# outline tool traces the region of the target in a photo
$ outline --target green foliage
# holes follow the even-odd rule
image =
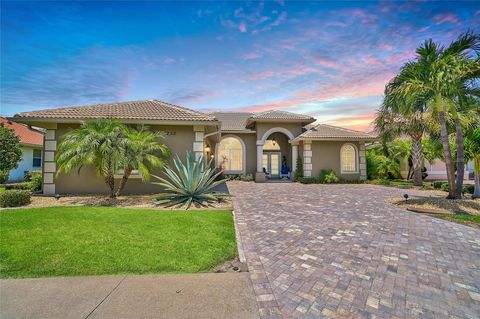
[[[85,166],[93,166],[96,170],[98,175],[104,177],[104,181],[110,190],[110,197],[118,196],[127,182],[132,170],[138,170],[144,180],[149,178],[151,168],[162,167],[164,158],[169,154],[168,148],[164,145],[158,143],[158,139],[164,136],[160,133],[149,132],[142,127],[138,129],[131,128],[115,120],[108,119],[106,120],[99,120],[83,123],[80,128],[68,132],[60,143],[56,157],[58,168],[57,174],[67,173],[75,169],[79,170]],[[124,174],[117,191],[114,190],[115,186],[114,175],[122,169]]]
[[[30,182],[20,182],[16,183],[6,184],[5,187],[8,190],[30,190],[32,187],[32,183]]]
[[[157,204],[166,204],[169,206],[182,205],[184,209],[188,209],[192,204],[196,204],[204,206],[208,203],[220,200],[227,195],[212,192],[213,188],[225,182],[225,180],[215,180],[222,172],[217,173],[211,167],[211,160],[204,166],[203,154],[197,161],[193,152],[187,152],[186,164],[181,161],[178,155],[174,158],[174,169],[167,166],[165,169],[166,178],[152,175],[161,182],[152,183],[164,188],[168,193],[159,194]]]
[[[434,189],[441,189],[443,183],[444,185],[444,182],[440,181],[434,181],[433,183],[432,181],[432,185]]]
[[[367,171],[369,179],[381,179],[396,178],[400,178],[400,167],[399,163],[395,160],[382,155],[376,153],[375,150],[369,150],[366,152],[367,164]]]
[[[299,177],[295,180],[303,184],[318,184],[320,183],[318,179],[311,177]]]
[[[38,277],[122,274],[182,273],[206,272],[211,271],[215,266],[233,258],[237,252],[233,219],[230,211],[216,210],[186,211],[137,208],[101,207],[71,207],[25,208],[5,210],[0,213],[1,238],[0,243],[0,278],[29,278]]]
[[[373,179],[368,182],[369,184],[378,185],[391,185],[391,181],[386,179]]]
[[[464,185],[463,188],[463,192],[469,194],[473,194],[474,192],[475,185],[471,184],[467,184],[469,185]]]
[[[0,171],[0,184],[3,184],[7,182],[8,180],[9,175],[9,171]]]
[[[329,169],[327,170],[321,170],[320,174],[319,175],[319,182],[322,183],[328,184],[339,183],[340,181],[340,180],[333,170]]]
[[[440,189],[443,191],[448,192],[449,190],[449,184],[448,182],[444,182],[443,184],[442,182]]]
[[[7,190],[3,192],[0,192],[0,207],[17,207],[26,205],[30,203],[30,191],[28,190]]]
[[[299,178],[303,178],[303,162],[301,158],[299,156],[296,161],[296,168],[295,173],[294,180],[298,180]]]
[[[254,179],[252,174],[226,174],[222,177],[227,180],[236,180],[248,182],[253,181]]]
[[[40,191],[42,187],[42,184],[43,180],[41,172],[35,172],[32,176],[30,183],[31,183],[31,188],[30,188],[32,192]]]
[[[14,132],[14,131],[4,126],[4,124],[0,122],[0,172],[3,172],[2,175],[6,174],[11,170],[17,167],[22,158],[22,153],[20,147],[20,141],[18,136]]]

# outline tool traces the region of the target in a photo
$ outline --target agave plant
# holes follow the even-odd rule
[[[152,174],[152,176],[161,182],[151,182],[162,187],[168,192],[159,194],[157,204],[167,204],[167,206],[182,205],[184,209],[189,209],[192,204],[205,206],[209,203],[219,200],[228,195],[220,193],[213,193],[212,189],[226,181],[220,180],[216,181],[216,179],[221,173],[211,168],[211,160],[204,166],[203,154],[197,161],[191,152],[187,152],[186,165],[181,161],[178,155],[173,159],[175,170],[167,165],[165,168],[166,179]]]

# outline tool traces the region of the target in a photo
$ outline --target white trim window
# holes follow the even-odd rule
[[[352,173],[358,173],[358,151],[355,145],[348,143],[349,144],[344,144],[341,148],[340,155],[341,169],[341,173],[347,174]]]
[[[218,156],[217,160],[219,165],[224,171],[226,173],[243,173],[245,168],[245,148],[242,140],[237,137],[233,136],[227,136],[222,139],[218,145],[217,156]]]

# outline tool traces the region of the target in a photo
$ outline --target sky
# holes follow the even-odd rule
[[[416,47],[429,37],[446,46],[460,34],[468,30],[480,32],[480,2],[444,1],[394,2],[389,1],[349,2],[298,1],[204,2],[33,2],[1,1],[1,38],[0,115],[9,116],[19,112],[58,107],[75,106],[133,100],[157,99],[202,111],[246,111],[253,112],[276,109],[312,115],[320,122],[367,131],[381,102],[385,85],[399,70],[403,63],[414,57]]]

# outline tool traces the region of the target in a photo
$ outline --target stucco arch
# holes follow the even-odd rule
[[[283,127],[275,127],[270,129],[266,132],[265,133],[261,139],[257,141],[257,145],[263,145],[268,138],[271,134],[279,132],[285,134],[289,139],[290,140],[294,139],[295,136],[287,129]]]

